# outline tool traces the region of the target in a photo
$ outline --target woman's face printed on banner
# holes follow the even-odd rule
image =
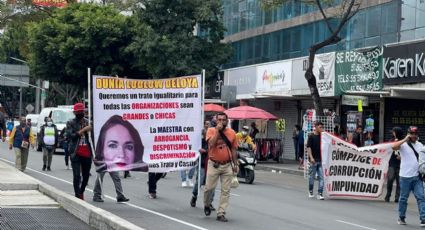
[[[130,133],[127,128],[122,125],[117,124],[106,131],[103,149],[104,159],[106,164],[108,168],[113,168],[117,167],[120,168],[124,168],[128,165],[133,163],[135,158],[135,146],[134,141]]]

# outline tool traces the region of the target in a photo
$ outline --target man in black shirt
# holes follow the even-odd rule
[[[357,126],[356,130],[353,136],[353,144],[354,144],[358,147],[362,147],[364,146],[364,142],[363,138],[362,129],[363,129],[361,125]]]
[[[316,122],[315,127],[314,133],[308,137],[307,146],[307,150],[310,164],[309,173],[309,196],[310,198],[314,197],[313,191],[314,183],[316,172],[318,176],[319,184],[317,199],[322,200],[324,199],[323,194],[324,183],[323,176],[323,170],[321,160],[321,133],[323,130],[323,123],[319,122]]]

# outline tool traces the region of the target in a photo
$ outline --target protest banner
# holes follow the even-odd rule
[[[344,141],[324,131],[321,136],[322,165],[323,167],[325,187],[328,198],[343,198],[372,199],[377,198],[381,195],[388,168],[388,163],[392,153],[392,143],[386,143],[370,146],[358,148],[354,145]]]
[[[200,75],[175,78],[148,80],[128,79],[94,76],[93,87],[93,101],[94,135],[96,150],[95,164],[98,172],[105,171],[122,171],[126,170],[145,171],[149,168],[149,172],[165,172],[189,169],[195,166],[199,155],[198,151],[201,147],[202,113],[202,81]]]

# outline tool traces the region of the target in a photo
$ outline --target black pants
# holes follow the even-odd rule
[[[393,187],[393,183],[395,179],[396,182],[396,185],[395,200],[398,200],[400,195],[399,175],[399,168],[389,166],[388,171],[387,190],[387,193],[385,199],[388,200],[390,199]]]
[[[148,180],[149,193],[151,193],[156,194],[157,182],[158,181],[159,181],[163,174],[161,173],[148,173],[149,181]]]
[[[72,167],[73,171],[73,184],[74,188],[75,196],[78,197],[82,194],[83,194],[88,183],[90,172],[92,162],[92,158],[90,157],[88,158],[76,156],[75,158],[71,160]],[[82,176],[82,182],[81,179],[81,174]]]

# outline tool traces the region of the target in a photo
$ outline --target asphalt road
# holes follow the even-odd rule
[[[135,224],[147,229],[251,229],[324,229],[329,230],[336,229],[340,230],[345,229],[419,229],[419,224],[417,207],[411,195],[406,219],[408,226],[397,226],[397,205],[393,203],[386,203],[382,201],[328,200],[321,201],[307,197],[307,182],[300,176],[260,171],[256,171],[256,179],[253,185],[242,184],[231,192],[230,204],[226,216],[230,222],[224,223],[215,220],[215,212],[209,218],[203,214],[202,196],[198,200],[196,208],[190,208],[191,188],[182,188],[179,173],[169,173],[166,178],[158,181],[158,199],[152,200],[147,197],[147,173],[132,172],[132,178],[122,179],[122,183],[125,195],[130,198],[130,202],[124,204],[116,203],[113,184],[109,176],[105,175],[104,185],[105,199],[104,203],[91,202],[92,190],[96,174],[92,168],[92,175],[85,195],[86,201],[111,212]],[[42,153],[31,150],[29,156],[28,166],[26,173],[31,176],[73,195],[72,178],[72,170],[66,170],[63,155],[54,155],[51,172],[42,171]],[[7,143],[0,143],[0,160],[14,164],[15,157],[13,151],[7,150]],[[217,191],[214,206],[217,207],[220,192]]]

